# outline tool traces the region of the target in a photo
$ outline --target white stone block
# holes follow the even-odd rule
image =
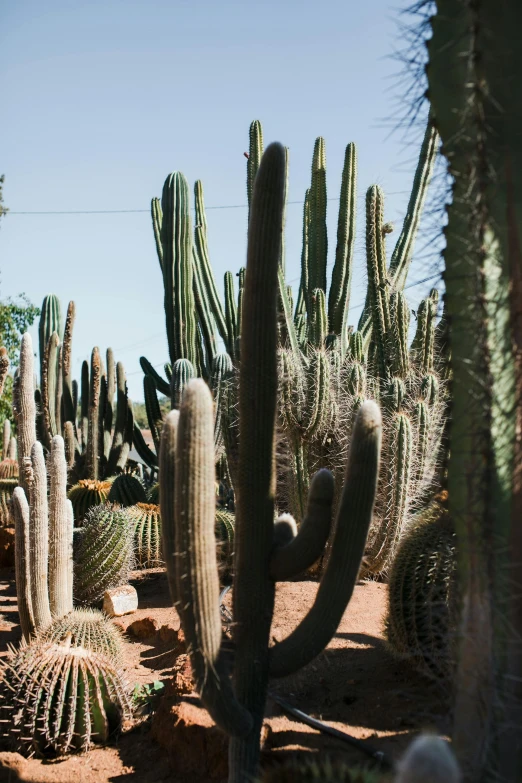
[[[135,588],[130,585],[125,585],[105,591],[103,603],[103,610],[109,617],[116,617],[132,613],[136,611],[138,607],[138,596]]]

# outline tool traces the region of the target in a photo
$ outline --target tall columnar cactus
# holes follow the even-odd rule
[[[522,492],[520,423],[522,419],[522,276],[522,143],[517,32],[522,22],[522,5],[516,0],[506,0],[500,6],[490,0],[436,0],[436,13],[431,19],[432,33],[427,70],[431,108],[454,184],[445,237],[445,312],[449,328],[452,374],[452,401],[448,477],[449,509],[455,524],[458,544],[459,580],[463,590],[453,741],[466,781],[518,781],[522,774],[522,592],[520,587]]]
[[[18,457],[20,478],[20,485],[28,495],[28,489],[25,477],[25,458],[30,458],[32,447],[36,440],[36,410],[34,390],[34,370],[32,341],[28,332],[22,336],[18,374],[15,380],[13,407],[17,422]]]
[[[205,705],[218,724],[231,735],[228,776],[231,783],[245,783],[257,774],[260,736],[269,671],[278,677],[296,670],[318,655],[334,634],[351,595],[360,564],[373,507],[380,446],[380,414],[373,402],[364,405],[357,420],[330,560],[319,589],[316,602],[300,626],[287,639],[269,650],[268,646],[276,580],[302,571],[319,557],[329,535],[333,482],[329,471],[321,471],[311,483],[307,516],[297,537],[272,550],[278,536],[274,524],[275,475],[274,460],[277,395],[277,346],[278,284],[286,168],[285,149],[275,143],[266,150],[256,177],[251,209],[241,345],[239,415],[240,431],[237,495],[234,600],[235,657],[233,683],[229,680],[221,655],[221,626],[218,601],[219,586],[214,537],[215,517],[212,398],[207,385],[195,378],[186,388],[180,412],[172,411],[166,419],[161,440],[160,471],[164,550],[172,596],[176,601],[190,648],[195,679]],[[353,524],[347,521],[353,512]]]
[[[62,333],[62,321],[61,306],[59,298],[53,294],[49,294],[43,299],[39,323],[39,346],[40,370],[41,378],[43,375],[43,369],[46,351],[50,339],[53,333],[57,334],[59,339],[61,339]]]

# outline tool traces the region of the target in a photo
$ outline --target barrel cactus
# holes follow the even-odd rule
[[[106,615],[99,611],[88,608],[76,608],[67,615],[54,619],[51,625],[41,633],[40,637],[43,641],[58,644],[63,644],[69,636],[72,647],[82,647],[95,653],[100,653],[107,656],[115,661],[120,661],[122,654],[122,634]]]
[[[129,507],[128,512],[134,523],[134,547],[136,566],[140,568],[154,568],[164,565],[161,546],[161,522],[159,505],[141,502]]]
[[[147,498],[144,486],[138,477],[129,473],[122,473],[113,480],[108,497],[108,499],[111,503],[115,503],[125,507],[132,506],[138,503],[147,503]]]
[[[68,498],[72,503],[75,521],[78,527],[82,523],[89,509],[102,504],[108,500],[112,482],[87,479],[82,479],[68,491]]]
[[[160,501],[160,487],[159,482],[156,482],[150,489],[147,494],[147,502],[155,505],[159,505]]]
[[[14,459],[7,458],[0,462],[0,480],[5,479],[11,479],[18,478],[19,472],[18,462]]]
[[[126,583],[134,563],[133,552],[133,520],[125,509],[100,505],[92,508],[88,511],[75,548],[75,569],[74,592],[75,600],[80,604],[86,606],[100,603],[106,590]]]
[[[61,645],[36,638],[29,646],[22,646],[8,663],[3,684],[2,706],[9,714],[9,732],[17,747],[24,752],[42,755],[60,755],[73,751],[87,751],[93,742],[103,743],[120,727],[122,720],[131,717],[131,705],[128,688],[121,672],[109,657],[82,647],[73,647],[69,636]]]
[[[446,685],[450,672],[453,658],[452,649],[456,627],[457,610],[455,532],[448,513],[439,502],[435,501],[416,516],[412,526],[400,544],[389,576],[389,610],[386,622],[386,634],[392,652],[410,661],[417,668]]]

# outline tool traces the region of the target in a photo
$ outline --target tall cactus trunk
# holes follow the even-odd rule
[[[437,0],[437,13],[432,21],[433,36],[429,43],[429,94],[434,118],[454,182],[446,236],[446,305],[450,329],[453,377],[453,399],[448,484],[450,509],[457,531],[461,593],[463,597],[453,739],[467,782],[484,783],[491,780],[514,783],[522,778],[522,590],[520,572],[522,557],[522,256],[522,114],[518,36],[522,23],[522,4],[517,0]]]

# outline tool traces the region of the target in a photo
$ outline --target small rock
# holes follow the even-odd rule
[[[164,642],[173,645],[177,644],[179,639],[178,635],[179,633],[179,629],[175,629],[169,624],[165,624],[160,627],[159,632],[159,636],[162,642]]]
[[[127,633],[133,635],[138,638],[149,638],[154,636],[158,630],[159,626],[155,618],[149,616],[136,620],[127,626]]]
[[[120,587],[115,588],[105,591],[103,603],[103,610],[109,617],[114,617],[132,613],[136,611],[138,607],[138,597],[135,588],[130,585],[125,585]]]

